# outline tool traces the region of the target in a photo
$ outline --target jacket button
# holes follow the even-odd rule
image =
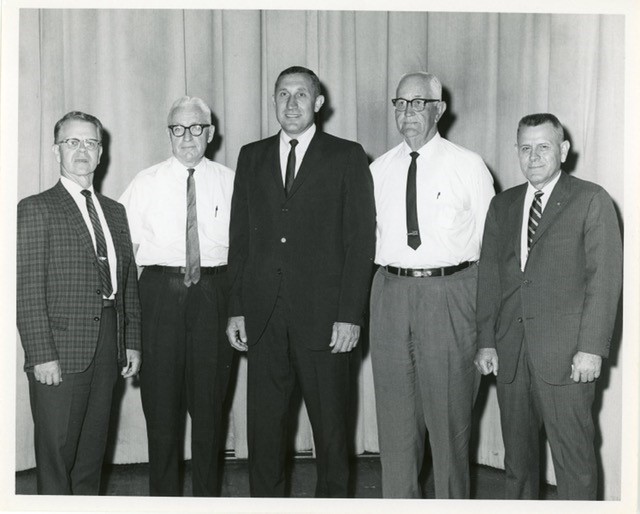
[[[284,242],[285,244],[287,240],[286,237],[282,237],[280,241],[280,242],[284,244]]]
[[[100,321],[100,317],[97,316],[92,319],[96,322],[99,321]]]
[[[101,290],[99,289],[97,289],[96,292],[96,294],[100,295],[101,294]]]
[[[282,271],[279,267],[279,269],[277,269],[277,275],[282,275]]]
[[[523,318],[522,317],[518,317],[517,319],[518,323],[522,323],[523,322]]]
[[[286,213],[287,212],[290,210],[287,208],[282,208],[282,212]]]

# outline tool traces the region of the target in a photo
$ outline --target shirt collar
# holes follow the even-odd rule
[[[556,176],[541,189],[540,189],[544,194],[543,198],[549,198],[563,171],[560,171]],[[533,196],[538,189],[533,186],[530,182],[528,182],[527,191],[527,195]]]
[[[60,179],[62,184],[65,188],[70,194],[81,194],[81,191],[85,189],[78,184],[74,181],[62,175]],[[96,194],[92,183],[88,189],[94,196]]]
[[[187,176],[188,174],[187,170],[188,168],[179,161],[176,157],[172,155],[170,159],[170,168],[181,175]],[[192,167],[197,171],[203,168],[206,164],[206,158],[207,157],[203,156],[199,163]]]
[[[308,145],[316,132],[316,127],[314,123],[304,132],[294,139],[297,139],[300,145]],[[289,142],[293,138],[286,134],[284,130],[280,130],[280,139],[288,148]]]
[[[442,138],[437,131],[432,138],[420,148],[416,151],[421,155],[423,155],[428,152],[437,145],[438,145]],[[409,156],[412,151],[413,151],[407,143],[406,140],[403,140],[402,147],[402,156]]]

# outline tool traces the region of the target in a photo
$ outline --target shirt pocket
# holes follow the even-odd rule
[[[465,205],[464,199],[444,193],[438,193],[438,197],[435,203],[435,223],[440,227],[446,229],[451,229],[464,224],[468,222],[471,212]]]

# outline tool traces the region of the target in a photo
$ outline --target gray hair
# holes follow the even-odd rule
[[[201,98],[195,97],[183,96],[174,102],[169,111],[167,119],[167,123],[171,125],[171,120],[174,113],[177,109],[189,106],[192,106],[197,108],[207,117],[208,123],[212,123],[212,114],[211,110],[208,106]]]
[[[402,81],[406,78],[415,76],[423,78],[427,84],[435,98],[441,100],[442,98],[442,86],[440,81],[434,74],[424,71],[414,71],[402,75],[398,83],[398,87]]]

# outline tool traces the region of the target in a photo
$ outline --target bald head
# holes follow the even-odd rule
[[[430,73],[422,71],[412,72],[406,74],[401,77],[396,92],[398,97],[399,96],[398,92],[405,83],[420,84],[429,94],[429,96],[424,98],[441,99],[442,97],[442,87],[441,83],[437,77]]]

